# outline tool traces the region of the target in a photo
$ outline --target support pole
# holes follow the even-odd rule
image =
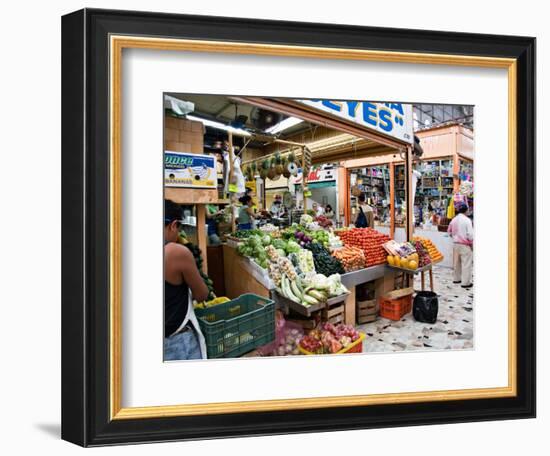
[[[390,183],[390,198],[389,196],[390,202],[390,238],[394,240],[395,232],[395,166],[393,162],[389,163],[390,169],[389,173]]]
[[[348,227],[351,223],[351,169],[345,169],[345,183],[343,191],[345,192],[345,196],[344,217],[344,225]]]
[[[406,189],[406,205],[407,209],[406,218],[406,239],[411,242],[414,232],[414,196],[412,193],[412,146],[407,146],[406,153],[405,167]]]
[[[206,226],[206,204],[196,204],[196,214],[197,244],[201,251],[202,261],[203,259],[202,268],[203,272],[206,273],[208,272],[207,259],[207,246],[208,244]]]
[[[233,141],[233,137],[232,132],[228,131],[229,155],[229,161],[230,165],[229,172],[229,179],[228,188],[233,183],[234,173],[234,158]],[[234,232],[236,231],[236,223],[234,207],[235,202],[234,199],[234,195],[230,191],[228,196],[229,196],[231,207],[231,231]]]
[[[303,205],[304,213],[308,212],[307,211],[307,199],[306,195],[307,177],[309,170],[306,170],[305,165],[305,148],[302,148],[302,185],[303,201]]]

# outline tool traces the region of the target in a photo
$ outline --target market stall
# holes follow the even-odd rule
[[[395,267],[389,259],[387,244],[392,237],[374,228],[348,228],[350,207],[339,191],[343,179],[349,195],[350,183],[345,171],[345,161],[351,154],[357,158],[394,154],[406,160],[402,175],[406,214],[412,214],[412,130],[410,126],[411,107],[402,104],[300,100],[250,97],[222,97],[223,104],[206,97],[188,95],[186,99],[193,104],[205,127],[202,151],[219,155],[224,168],[216,172],[216,188],[191,188],[204,181],[205,166],[189,161],[184,168],[193,178],[180,188],[172,188],[178,173],[169,172],[165,196],[180,204],[193,205],[197,244],[206,252],[205,204],[225,205],[230,218],[229,229],[222,237],[222,244],[216,257],[216,266],[208,270],[206,260],[200,264],[212,277],[207,278],[225,295],[195,305],[209,346],[209,357],[236,356],[262,352],[261,344],[277,343],[282,322],[302,334],[303,344],[284,353],[347,353],[361,350],[365,336],[356,329],[357,325],[376,320],[379,310],[378,302],[395,307],[388,315],[399,320],[410,304],[410,292],[392,299],[389,293],[395,290],[398,277],[403,273],[423,273],[427,270],[411,262]],[[236,112],[234,121],[224,124],[211,120],[217,112],[223,112],[228,107]],[[273,128],[292,118],[295,125],[305,124],[284,135],[273,133]],[[166,157],[178,152],[184,155],[189,143],[165,143]],[[214,331],[213,323],[223,317],[226,324],[240,322],[232,330]],[[413,220],[409,215],[405,223],[407,240],[413,241]],[[184,122],[177,137],[181,142],[187,138],[181,131],[199,129]],[[366,177],[390,180],[394,178],[386,170]],[[328,204],[335,210],[331,217],[326,217],[323,211]],[[279,123],[274,125],[266,120],[275,116]],[[263,354],[273,354],[273,349],[264,349]],[[401,286],[407,287],[411,284],[408,278]],[[167,129],[176,125],[170,118]],[[254,119],[249,127],[246,123],[248,117]],[[326,341],[319,346],[322,336]]]

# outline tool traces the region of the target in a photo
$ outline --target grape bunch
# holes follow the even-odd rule
[[[416,250],[416,252],[418,255],[418,267],[422,268],[422,267],[426,266],[431,263],[431,259],[428,252],[420,241],[415,241],[414,245]]]

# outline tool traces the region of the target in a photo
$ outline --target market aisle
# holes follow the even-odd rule
[[[365,332],[367,336],[363,348],[363,352],[386,352],[412,350],[473,349],[473,320],[474,316],[473,303],[473,289],[464,289],[458,284],[453,284],[451,268],[436,265],[433,270],[435,291],[439,296],[439,311],[437,321],[434,325],[416,322],[411,313],[407,315],[399,321],[393,321],[384,318],[380,318],[374,322],[358,326],[359,330]],[[417,275],[415,281],[415,289],[420,289],[420,275]]]

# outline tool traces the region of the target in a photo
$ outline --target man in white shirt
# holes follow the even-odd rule
[[[453,240],[453,263],[454,275],[453,279],[454,283],[461,283],[462,288],[472,288],[473,246],[473,227],[472,222],[465,214],[469,208],[464,204],[460,204],[457,210],[458,214],[454,217],[450,223],[447,231],[451,236]]]
[[[318,205],[318,203],[317,202],[313,202],[312,207],[313,212],[314,210],[315,216],[316,217],[323,215],[324,211],[322,207]]]
[[[270,208],[270,212],[273,217],[280,217],[283,215],[284,211],[282,204],[282,200],[280,195],[275,195],[274,200]]]

